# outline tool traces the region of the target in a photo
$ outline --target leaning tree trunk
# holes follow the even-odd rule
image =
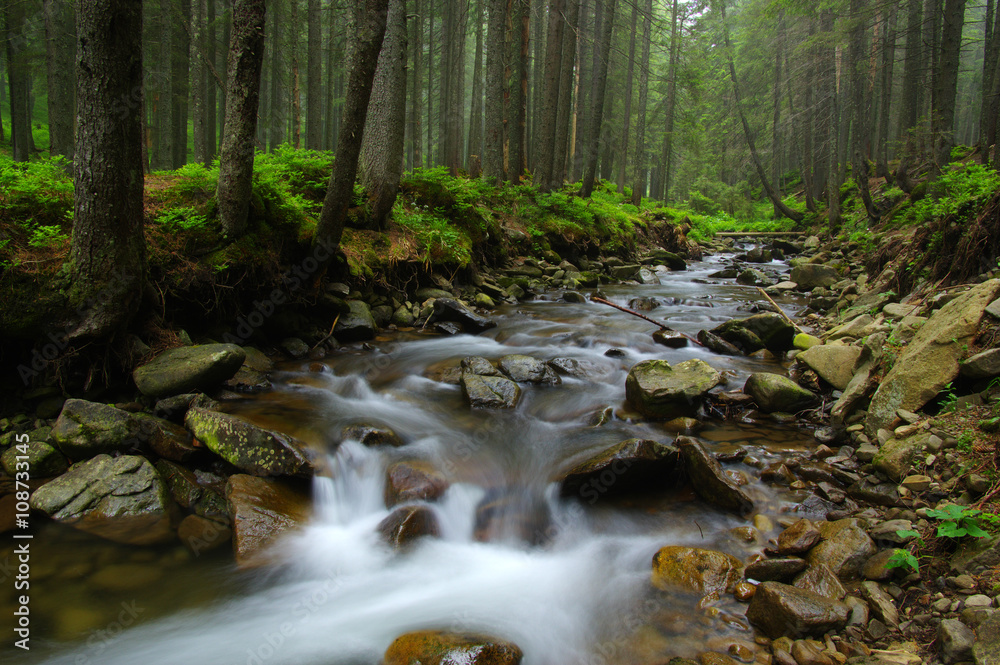
[[[324,246],[331,256],[334,249],[339,246],[353,192],[365,122],[371,94],[371,90],[379,55],[386,29],[389,0],[363,0],[363,11],[360,16],[355,37],[356,43],[346,94],[334,164],[316,232],[315,243]]]
[[[378,61],[367,117],[360,158],[361,182],[367,193],[369,222],[376,229],[383,229],[396,199],[402,173],[405,120],[407,33],[406,0],[390,0],[384,41]]]
[[[255,138],[257,127],[257,114],[260,96],[260,82],[264,51],[265,0],[234,0],[232,7],[232,23],[227,70],[226,109],[217,194],[219,216],[224,232],[232,240],[246,233],[252,184]]]
[[[48,86],[48,109],[51,156],[60,155],[72,160],[74,151],[75,95],[75,52],[76,32],[74,14],[71,0],[43,0],[45,20],[47,80]]]
[[[142,3],[134,0],[77,0],[78,68],[77,100],[79,121],[75,154],[80,168],[75,169],[75,206],[70,258],[72,281],[71,302],[82,318],[69,336],[78,339],[105,337],[123,328],[140,308],[146,269],[143,221],[142,102],[122,104],[122,100],[135,100],[135,91],[142,89]]]
[[[728,28],[725,24],[725,6],[721,3],[725,47],[731,79],[733,83],[734,99],[754,165],[763,187],[776,211],[796,222],[801,222],[804,218],[803,213],[792,209],[785,204],[771,184],[767,176],[762,162],[757,151],[755,141],[744,111],[729,37]]]

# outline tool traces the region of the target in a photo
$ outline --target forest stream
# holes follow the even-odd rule
[[[227,403],[226,409],[267,428],[285,432],[329,452],[325,471],[313,481],[314,515],[306,527],[278,543],[269,566],[238,571],[229,556],[213,552],[194,556],[178,545],[162,549],[121,547],[55,523],[46,524],[31,545],[39,555],[32,579],[32,615],[38,636],[28,657],[18,654],[15,662],[135,664],[376,663],[394,637],[411,630],[436,629],[483,633],[516,643],[523,651],[525,665],[650,663],[736,645],[753,660],[754,632],[733,596],[704,600],[655,589],[650,584],[650,558],[664,545],[681,544],[723,551],[743,560],[762,549],[806,494],[760,482],[756,467],[815,445],[811,431],[800,426],[707,420],[697,436],[713,454],[747,450],[745,462],[724,465],[745,479],[758,515],[753,521],[718,511],[697,498],[689,486],[664,486],[661,491],[605,500],[603,486],[561,499],[557,478],[598,450],[634,437],[670,442],[676,433],[622,411],[628,368],[642,360],[659,357],[673,363],[700,357],[729,378],[728,390],[739,388],[751,372],[782,369],[773,361],[717,355],[695,344],[673,350],[652,341],[653,325],[598,303],[564,303],[556,291],[535,301],[501,307],[492,314],[499,326],[475,337],[398,332],[316,362],[287,362],[271,375],[273,390]],[[649,313],[688,335],[749,313],[744,306],[759,299],[755,288],[707,279],[728,257],[714,255],[682,272],[657,272],[660,284],[604,286],[608,299],[625,306],[634,297],[652,297],[664,304]],[[545,360],[572,358],[585,370],[583,378],[563,376],[559,385],[525,385],[518,408],[503,411],[470,409],[459,386],[440,380],[466,356],[499,357],[517,353]],[[375,528],[390,512],[383,497],[387,465],[399,459],[428,461],[447,479],[448,489],[430,505],[440,526],[439,538],[424,538],[401,552],[390,549]],[[360,422],[392,428],[407,442],[403,447],[368,448],[351,439],[335,445],[344,426]],[[780,304],[791,315],[801,306],[787,297]]]

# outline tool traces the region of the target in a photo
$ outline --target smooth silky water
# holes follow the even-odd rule
[[[261,425],[294,435],[330,455],[322,476],[314,479],[314,515],[307,527],[276,545],[277,566],[238,572],[226,551],[194,556],[179,546],[155,549],[120,547],[55,524],[45,525],[32,544],[32,652],[0,651],[4,662],[151,664],[293,663],[299,665],[376,663],[395,636],[417,629],[473,631],[513,641],[523,649],[525,665],[648,663],[754,642],[741,605],[730,598],[704,601],[653,589],[649,582],[652,555],[663,545],[680,544],[723,550],[742,558],[762,550],[770,533],[747,534],[747,520],[719,512],[698,501],[689,487],[666,487],[655,493],[596,502],[597,491],[561,499],[554,478],[591,454],[628,438],[673,439],[660,423],[632,421],[623,403],[627,369],[642,359],[703,359],[730,378],[726,389],[738,389],[753,370],[781,370],[775,362],[719,356],[693,344],[675,351],[652,342],[653,325],[598,303],[565,304],[555,292],[533,302],[501,307],[492,314],[500,326],[481,335],[449,337],[412,332],[383,337],[366,347],[349,347],[323,362],[286,363],[272,374],[273,391],[226,404],[227,409]],[[522,402],[512,411],[473,410],[466,405],[459,386],[440,380],[467,355],[481,355],[493,360],[511,353],[579,359],[591,367],[588,379],[563,378],[558,386],[523,386]],[[623,305],[639,295],[671,302],[649,314],[688,334],[748,313],[737,308],[760,298],[752,287],[692,282],[721,267],[722,257],[712,257],[680,273],[659,272],[660,285],[603,287],[610,300]],[[424,538],[402,553],[391,550],[376,533],[376,525],[389,514],[382,498],[386,465],[401,459],[428,460],[452,482],[444,496],[432,504],[441,526],[441,538]],[[812,433],[789,426],[712,422],[698,435],[712,452],[747,449],[757,460],[772,461],[808,447]],[[727,465],[746,475],[758,511],[776,520],[803,497],[762,484],[748,465]],[[371,449],[339,438],[344,426],[361,422],[391,427],[408,443],[399,449]],[[503,507],[489,543],[475,540],[477,505],[499,497]],[[0,599],[3,616],[12,616],[14,597]],[[610,407],[616,417],[596,427],[596,416]],[[611,347],[625,352],[623,358],[604,355]]]

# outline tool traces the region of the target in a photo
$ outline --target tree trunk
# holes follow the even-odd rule
[[[545,23],[544,17],[546,12],[547,0],[530,0],[533,26],[531,31],[534,36],[531,63],[531,77],[533,82],[529,91],[528,124],[528,138],[526,146],[526,157],[529,170],[534,171],[538,157],[537,145],[539,138],[539,128],[540,98],[543,90],[544,56],[546,46]]]
[[[172,21],[172,38],[173,46],[171,62],[171,93],[172,101],[171,118],[172,122],[171,141],[172,153],[171,164],[174,169],[179,168],[187,163],[187,131],[189,88],[189,58],[190,40],[185,25],[190,18],[190,0],[180,0],[174,8],[176,12]]]
[[[771,179],[780,198],[781,192],[780,128],[781,104],[781,80],[782,50],[785,31],[784,24],[784,10],[779,8],[778,17],[778,38],[775,43],[774,77],[773,81],[772,94],[773,103],[771,155]],[[779,213],[776,208],[774,213],[776,218]]]
[[[986,13],[984,24],[985,39],[981,91],[979,143],[982,164],[989,163],[990,148],[996,141],[995,129],[996,125],[997,107],[1000,102],[1000,92],[997,88],[995,82],[1000,61],[1000,11],[998,11],[994,0],[987,0]]]
[[[642,199],[646,194],[646,184],[647,180],[645,140],[646,122],[646,109],[648,98],[648,76],[650,64],[652,4],[652,0],[647,0],[645,9],[643,13],[643,33],[642,52],[640,66],[640,81],[636,137],[636,150],[633,183],[632,204],[639,207]]]
[[[951,161],[951,151],[955,143],[954,134],[955,110],[962,37],[966,0],[945,0],[943,17],[943,28],[941,42],[940,63],[934,96],[935,136],[936,141],[935,160],[938,167],[942,169]]]
[[[71,161],[74,153],[75,97],[75,52],[76,34],[74,13],[71,0],[44,0],[43,7],[45,19],[49,133],[50,137],[50,156],[62,155]]]
[[[933,117],[936,106],[935,96],[939,81],[939,51],[941,36],[941,13],[943,0],[924,0],[922,33],[922,75],[924,79],[921,84],[926,92],[922,100],[920,115],[924,117],[923,130],[920,134],[921,144],[919,149],[922,154],[929,154],[934,159],[934,145],[932,136],[935,122]],[[927,138],[931,138],[931,146],[926,146]]]
[[[897,140],[901,140],[916,126],[921,104],[921,77],[923,60],[921,49],[921,26],[923,19],[923,7],[922,0],[907,0],[907,22],[905,44],[905,52],[903,78],[903,85],[900,102],[899,124],[897,130]]]
[[[493,182],[501,182],[506,176],[503,163],[504,141],[503,108],[504,86],[503,74],[504,68],[503,62],[506,6],[506,0],[487,0],[487,49],[486,56],[484,146],[482,163],[483,175]]]
[[[28,41],[25,23],[25,2],[7,2],[5,9],[5,21],[7,36],[6,45],[11,124],[11,151],[14,161],[27,162],[30,156],[31,140],[29,93],[30,79]]]
[[[508,164],[507,173],[509,179],[517,184],[527,168],[526,136],[528,84],[527,60],[529,51],[530,23],[530,0],[512,0],[512,23],[514,36],[512,40],[510,58],[512,63],[509,96],[509,113],[507,123]]]
[[[585,146],[587,142],[587,130],[589,126],[589,115],[592,96],[593,76],[593,53],[595,41],[590,0],[582,0],[578,24],[578,46],[577,89],[575,111],[575,141],[572,164],[570,170],[569,179],[574,182],[582,178],[584,163]]]
[[[473,21],[475,25],[475,38],[476,42],[474,60],[472,93],[470,113],[468,143],[468,161],[471,177],[478,177],[481,165],[483,142],[483,86],[482,79],[483,57],[483,0],[476,0]]]
[[[272,151],[284,142],[285,114],[282,74],[284,67],[280,60],[283,17],[280,11],[281,7],[281,0],[276,1],[272,0],[271,5],[272,9],[267,38],[270,43],[270,57],[269,70],[270,86],[267,118],[269,122],[267,148]]]
[[[628,150],[630,125],[631,121],[632,94],[635,58],[635,48],[638,13],[638,2],[632,4],[632,12],[629,45],[625,84],[625,93],[623,119],[623,128],[621,140],[619,165],[618,169],[617,186],[619,193],[624,193],[627,166],[629,157]]]
[[[320,4],[320,0],[307,0],[307,72],[306,105],[306,133],[305,148],[312,150],[318,150],[322,148],[322,128],[321,103],[322,77],[321,58],[322,54]]]
[[[726,54],[731,79],[733,83],[734,100],[743,128],[744,133],[757,174],[766,193],[777,211],[796,222],[801,222],[805,216],[801,213],[788,207],[773,188],[766,174],[755,145],[755,141],[744,111],[729,37],[728,28],[725,24],[726,19],[724,2],[721,7]]]
[[[592,114],[588,136],[589,142],[587,152],[580,196],[585,198],[591,195],[595,182],[607,83],[608,73],[616,0],[604,0],[605,8],[601,16],[601,30],[595,54],[594,86]]]
[[[298,32],[298,12],[300,0],[290,0],[291,8],[290,26],[292,26],[292,33],[289,40],[290,44],[292,69],[291,74],[291,93],[290,97],[291,107],[291,130],[293,147],[298,150],[301,145],[301,94],[299,65]]]
[[[435,41],[434,36],[434,21],[433,0],[426,0],[428,7],[427,11],[428,21],[427,84],[427,133],[426,164],[429,169],[434,165],[433,116],[433,89],[434,57],[433,59]]]
[[[220,169],[217,192],[219,217],[224,231],[232,241],[246,233],[252,184],[254,153],[260,95],[260,76],[263,62],[265,26],[265,0],[232,0],[232,29],[227,68],[226,120],[220,158]]]
[[[333,169],[316,231],[315,243],[331,253],[339,246],[352,197],[362,139],[375,71],[387,24],[388,0],[363,0],[363,10],[354,38],[356,42],[352,69],[349,76],[340,131]]]
[[[77,0],[76,9],[78,43],[77,100],[80,121],[75,155],[86,168],[75,168],[75,191],[74,220],[70,254],[72,282],[71,302],[82,318],[68,337],[74,339],[101,338],[115,333],[129,323],[141,304],[146,268],[143,228],[142,101],[135,93],[142,90],[142,3],[134,0]]]
[[[423,19],[421,13],[421,0],[414,0],[414,12],[415,16],[413,22],[413,83],[411,87],[411,97],[412,101],[411,116],[412,128],[410,133],[412,144],[412,164],[414,168],[422,166],[422,144],[421,107],[422,79]]]
[[[221,145],[225,130],[225,114],[227,102],[226,98],[228,87],[228,55],[230,48],[232,21],[231,4],[232,0],[223,0],[224,10],[222,16],[223,35],[221,44],[222,48],[216,50],[216,66],[220,74],[221,86],[218,92],[217,119],[219,152],[221,152]]]
[[[405,121],[407,43],[406,0],[390,0],[383,44],[379,55],[363,137],[360,160],[360,180],[367,193],[369,223],[374,229],[383,230],[397,196],[402,169]]]
[[[206,164],[209,160],[207,152],[205,94],[205,70],[203,58],[202,30],[204,21],[205,9],[205,0],[191,0],[190,49],[191,110],[193,138],[193,156],[196,163]]]
[[[538,157],[534,172],[534,181],[541,191],[548,191],[551,187],[554,170],[555,148],[555,140],[559,95],[559,84],[564,22],[562,15],[565,0],[549,0],[549,18],[544,71],[544,81],[542,95],[542,102],[539,116]]]
[[[670,50],[669,55],[665,117],[663,151],[661,160],[663,173],[662,178],[662,199],[666,205],[669,198],[672,170],[673,140],[676,98],[676,83],[679,52],[680,30],[678,11],[678,0],[673,0],[671,12]]]
[[[869,186],[868,149],[871,139],[869,119],[871,115],[871,99],[869,92],[872,82],[869,77],[870,69],[864,65],[864,55],[868,50],[865,43],[867,18],[863,12],[862,0],[850,0],[850,12],[853,22],[849,37],[849,50],[848,61],[851,73],[852,107],[852,169],[855,182],[870,222],[876,222],[879,216],[872,199]]]
[[[883,38],[881,52],[881,72],[878,123],[876,135],[876,175],[889,183],[892,177],[888,164],[889,158],[889,132],[893,74],[895,55],[897,9],[895,5],[890,5],[883,16],[884,22]]]
[[[212,68],[216,75],[209,76],[206,81],[206,149],[209,162],[217,156],[217,108],[218,104],[217,91],[218,87],[221,83],[221,74],[216,63],[217,46],[216,15],[216,0],[207,0],[207,12],[206,16],[207,24],[205,58]]]
[[[570,147],[570,139],[575,58],[577,53],[576,35],[579,13],[579,0],[564,0],[564,21],[560,62],[559,89],[553,150],[553,164],[549,188],[556,189],[562,186],[565,179]]]

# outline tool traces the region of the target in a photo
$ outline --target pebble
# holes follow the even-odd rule
[[[993,604],[993,599],[983,594],[976,594],[965,599],[965,607],[974,609],[979,608],[990,608]]]
[[[901,482],[901,486],[913,492],[920,492],[925,491],[931,487],[932,480],[929,476],[917,474],[919,475],[912,475],[907,477]]]

